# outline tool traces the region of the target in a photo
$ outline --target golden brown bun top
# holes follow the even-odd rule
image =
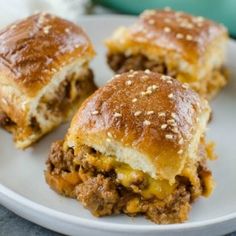
[[[29,96],[33,96],[43,87],[50,82],[52,75],[63,66],[81,57],[91,58],[94,54],[93,48],[89,39],[82,29],[73,23],[55,16],[45,13],[38,13],[8,26],[0,31],[0,77],[4,76],[4,77],[9,78],[8,82],[19,87],[24,92]]]
[[[116,75],[114,79],[102,88],[98,89],[93,95],[86,100],[74,117],[67,136],[68,143],[74,143],[69,145],[75,146],[81,143],[90,144],[94,146],[100,146],[105,148],[106,143],[113,143],[117,142],[123,146],[142,153],[161,168],[162,163],[169,168],[175,165],[179,165],[173,168],[178,169],[182,158],[198,128],[198,120],[201,114],[206,111],[209,112],[207,104],[205,100],[201,100],[197,94],[191,90],[187,88],[186,84],[182,84],[171,77],[165,76],[147,70],[144,72],[140,71],[124,73],[120,75]],[[158,158],[162,159],[160,162]]]
[[[227,31],[225,27],[212,21],[206,19],[202,17],[197,17],[184,13],[180,12],[176,12],[169,9],[164,10],[149,10],[145,11],[140,17],[137,23],[130,27],[132,37],[135,41],[146,42],[153,44],[161,48],[177,51],[183,55],[186,59],[190,61],[200,57],[205,51],[211,41],[218,37],[223,35],[225,38],[227,35]]]

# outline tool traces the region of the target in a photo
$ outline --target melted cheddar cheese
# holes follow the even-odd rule
[[[114,169],[117,175],[117,181],[127,188],[131,188],[134,192],[141,194],[145,199],[148,199],[154,197],[154,196],[160,199],[163,199],[168,196],[172,193],[176,186],[175,184],[171,185],[170,186],[169,181],[165,180],[155,179],[140,170],[132,169],[129,165],[121,163],[117,164]],[[137,185],[133,184],[135,182],[140,180],[138,179],[145,181],[143,182],[147,184],[142,188],[137,187]]]
[[[148,199],[155,197],[161,200],[171,195],[177,188],[178,182],[172,183],[166,179],[162,179],[158,178],[156,179],[152,178],[149,174],[144,172],[140,170],[134,169],[132,167],[125,163],[117,161],[115,157],[111,156],[106,156],[98,152],[89,154],[86,150],[83,150],[84,146],[83,145],[76,148],[75,152],[77,156],[82,150],[83,160],[100,172],[105,173],[112,171],[116,172],[116,181],[120,184],[136,193],[140,194],[143,198]],[[211,194],[214,185],[211,174],[208,170],[202,172],[201,176],[199,176],[198,169],[198,164],[193,160],[189,159],[189,161],[185,163],[185,165],[180,175],[181,176],[187,179],[192,186],[191,195],[195,198],[203,194],[206,196]],[[213,145],[207,145],[203,139],[199,150],[203,149],[203,154],[198,153],[202,159],[213,156]],[[81,160],[75,158],[73,162],[77,165],[80,165]]]
[[[93,155],[87,154],[85,157],[89,164],[93,166],[98,170],[102,172],[106,172],[114,170],[117,175],[116,181],[125,187],[131,189],[136,193],[141,194],[145,199],[149,199],[153,197],[156,197],[160,199],[163,199],[168,196],[173,192],[176,187],[176,184],[170,184],[168,180],[160,179],[155,179],[151,177],[146,173],[140,170],[134,169],[127,164],[116,161],[114,157],[110,157],[104,156],[100,154]],[[79,164],[79,162],[75,160],[76,164]]]

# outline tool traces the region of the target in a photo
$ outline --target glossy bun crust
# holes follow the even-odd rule
[[[137,41],[144,39],[148,39],[149,43],[158,45],[161,48],[165,48],[171,50],[177,51],[187,60],[193,62],[199,60],[199,57],[203,56],[209,45],[213,40],[220,36],[227,37],[227,31],[225,27],[205,18],[201,17],[195,17],[186,13],[180,12],[176,12],[166,9],[168,10],[145,11],[141,16],[138,21],[131,29],[132,38],[133,37],[137,39]]]
[[[178,52],[185,59],[191,63],[196,63],[199,59],[199,57],[204,57],[210,43],[219,37],[225,39],[227,38],[227,31],[225,27],[212,21],[206,19],[202,17],[197,17],[181,12],[177,12],[170,10],[146,10],[139,18],[137,22],[126,30],[124,27],[114,33],[114,39],[119,39],[121,44],[114,42],[112,38],[107,40],[107,45],[110,49],[112,51],[120,50],[124,41],[129,38],[129,47],[136,47],[141,44],[151,51],[151,56],[157,52],[158,48],[172,51],[173,52]],[[121,36],[124,32],[124,38],[123,42]]]
[[[88,56],[92,57],[95,54],[91,43],[87,36],[81,28],[73,23],[55,16],[45,13],[39,13],[8,26],[0,31],[0,71],[1,83],[7,82],[7,83],[17,87],[26,94],[31,97],[35,96],[42,88],[50,82],[53,74],[66,64],[79,57]]]
[[[170,77],[155,73],[146,70],[145,72],[139,71],[125,73],[120,75],[116,75],[114,79],[105,86],[96,91],[82,106],[74,117],[66,139],[67,145],[76,148],[80,143],[93,147],[103,153],[115,155],[121,161],[127,162],[134,168],[140,168],[147,172],[154,177],[161,177],[173,180],[178,173],[182,170],[184,164],[188,158],[197,158],[195,152],[198,148],[200,136],[205,131],[205,127],[209,117],[209,107],[205,100],[200,99],[199,96],[185,85]]]

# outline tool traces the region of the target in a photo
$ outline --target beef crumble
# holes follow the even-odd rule
[[[37,109],[38,112],[43,111],[45,114],[46,119],[49,119],[49,116],[53,115],[57,116],[67,112],[70,106],[67,106],[70,104],[76,99],[84,95],[84,92],[89,92],[95,90],[96,87],[93,81],[93,73],[91,69],[89,69],[84,77],[87,79],[85,79],[73,78],[77,75],[75,74],[69,75],[67,79],[62,82],[61,83],[57,89],[53,94],[54,95],[48,94],[47,94],[40,99],[39,105]],[[73,92],[74,88],[71,83],[73,83],[74,80],[76,91],[76,97],[75,97]]]
[[[118,54],[108,54],[107,57],[107,62],[112,69],[113,70],[118,73],[122,73],[127,72],[131,70],[142,70],[149,69],[153,71],[153,72],[157,72],[163,74],[168,74],[170,75],[170,72],[164,62],[164,60],[159,59],[159,61],[157,62],[149,59],[145,56],[141,54],[126,56],[124,54],[120,53]],[[174,76],[174,74],[172,70],[171,75]]]
[[[101,173],[96,176],[91,178],[89,178],[84,182],[76,186],[76,192],[77,198],[81,201],[83,205],[87,206],[92,213],[97,216],[111,215],[115,210],[115,205],[116,207],[117,202],[119,202],[119,194],[117,190],[116,189],[116,185],[112,179],[104,177]]]
[[[8,125],[12,123],[12,122],[9,117],[8,117],[6,113],[0,111],[0,126],[2,126],[3,127]]]
[[[63,141],[53,143],[47,164],[47,169],[45,172],[46,181],[55,191],[66,196],[72,197],[77,199],[96,216],[100,216],[123,213],[133,216],[139,214],[145,215],[148,218],[156,223],[166,224],[183,222],[187,219],[188,213],[191,207],[190,204],[194,199],[192,197],[192,186],[187,178],[179,176],[177,178],[177,187],[168,197],[161,199],[154,197],[147,199],[137,192],[132,191],[132,188],[125,187],[117,181],[117,176],[112,166],[108,164],[104,169],[99,169],[89,161],[87,157],[91,154],[95,155],[95,159],[99,159],[99,154],[93,149],[83,145],[80,152],[76,157],[71,147],[67,151],[63,151],[62,147]],[[139,181],[133,183],[139,188],[145,188],[145,182],[144,184],[141,178]],[[202,176],[204,168],[199,168]]]
[[[122,53],[115,54],[107,54],[107,62],[113,71],[117,73],[122,73],[127,72],[131,70],[142,70],[149,69],[152,71],[171,76],[171,77],[175,78],[179,75],[177,69],[173,68],[168,68],[163,58],[158,58],[158,60],[150,60],[145,56],[141,54],[127,56]],[[204,79],[200,81],[190,81],[186,80],[181,82],[185,82],[189,83],[192,88],[200,94],[208,98],[212,98],[217,92],[221,88],[226,84],[228,76],[228,72],[224,66],[220,68],[215,68],[207,75],[206,75]]]
[[[57,89],[54,93],[49,93],[42,97],[37,108],[37,112],[44,114],[46,120],[52,118],[52,116],[57,117],[64,116],[68,111],[71,107],[70,105],[82,96],[86,95],[86,93],[90,94],[92,92],[96,89],[96,87],[93,81],[93,73],[90,68],[85,75],[83,79],[76,77],[76,74],[71,74],[63,81],[61,83]],[[17,127],[18,129],[17,123],[11,120],[11,119],[5,112],[0,109],[0,127],[4,128],[10,132],[17,133],[18,135]],[[35,132],[40,133],[41,129],[40,124],[35,116],[31,116],[29,119],[28,126],[29,130],[33,130]],[[75,88],[77,93],[73,92],[76,96],[72,97],[72,90]],[[75,87],[73,88],[71,84],[73,82],[75,83]],[[22,130],[18,131],[22,133]]]
[[[14,124],[14,123],[7,115],[7,114],[0,110],[0,126],[3,127],[10,126]]]

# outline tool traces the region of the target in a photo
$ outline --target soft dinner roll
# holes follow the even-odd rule
[[[50,131],[68,118],[71,113],[75,110],[83,99],[92,93],[95,89],[92,72],[89,68],[88,64],[95,54],[92,44],[82,29],[78,26],[70,22],[55,16],[45,13],[41,13],[29,17],[6,27],[0,31],[0,125],[6,129],[13,133],[14,139],[18,148],[26,148],[39,139],[41,136]]]

